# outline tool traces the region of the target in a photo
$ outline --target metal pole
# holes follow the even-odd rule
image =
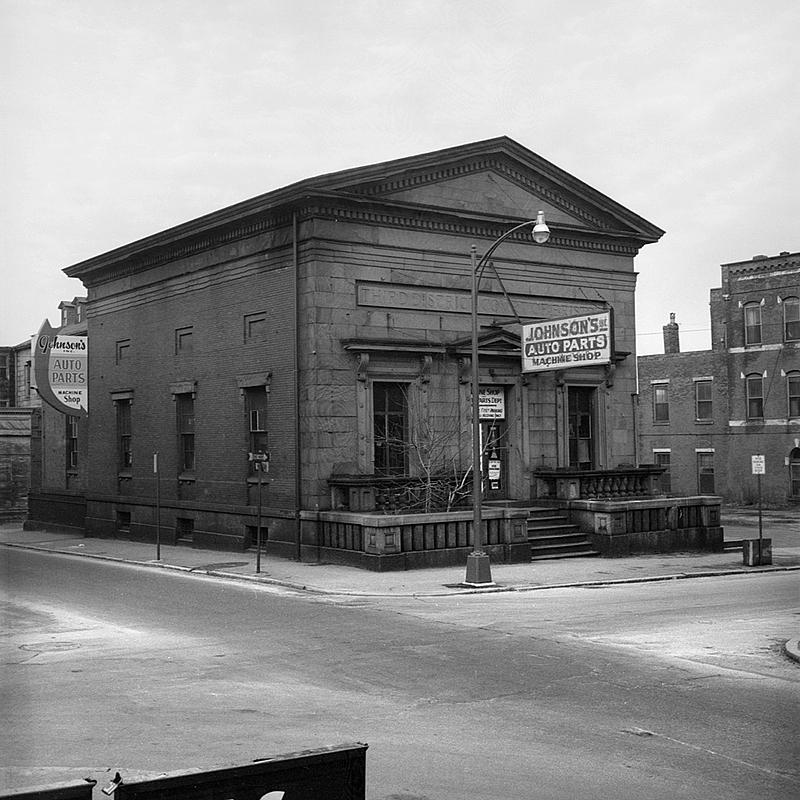
[[[762,547],[763,541],[762,518],[762,487],[761,474],[757,474],[758,496],[758,522],[759,536],[758,559],[758,564],[762,565]]]
[[[465,583],[469,585],[488,585],[492,583],[490,563],[488,555],[483,548],[482,509],[482,482],[480,428],[478,324],[478,277],[476,263],[476,245],[471,247],[471,316],[472,404],[472,459],[473,481],[472,495],[473,505],[473,551],[468,555]]]
[[[261,527],[262,505],[262,478],[263,462],[256,462],[255,467],[258,473],[257,513],[257,527],[256,538],[257,546],[256,573],[260,573],[261,569]]]
[[[156,488],[156,549],[157,551],[156,560],[161,560],[160,545],[160,482],[158,462],[158,458],[159,452],[154,452],[154,468]]]

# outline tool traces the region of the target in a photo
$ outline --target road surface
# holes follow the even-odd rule
[[[798,597],[796,572],[607,587],[419,599],[322,597],[86,559],[0,548],[4,591],[3,696],[6,735],[0,739],[4,786],[19,786],[93,776],[103,783],[107,769],[130,776],[243,761],[278,753],[348,741],[367,741],[367,787],[370,800],[447,800],[509,798],[783,798],[800,795],[796,739],[800,667],[783,656],[781,643],[797,633]]]

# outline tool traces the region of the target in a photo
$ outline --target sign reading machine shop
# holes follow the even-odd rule
[[[611,363],[611,311],[605,311],[579,316],[538,322],[522,325],[522,372],[535,372]]]
[[[60,412],[73,416],[88,416],[88,383],[87,379],[88,355],[88,341],[86,336],[62,336],[45,320],[38,333],[32,340],[35,386],[42,399]]]

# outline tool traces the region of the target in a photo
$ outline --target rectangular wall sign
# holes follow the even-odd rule
[[[611,363],[611,311],[590,314],[560,319],[542,321],[523,325],[522,334],[522,372],[537,372]]]

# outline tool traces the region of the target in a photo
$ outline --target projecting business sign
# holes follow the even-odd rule
[[[35,386],[42,400],[59,411],[67,415],[84,417],[88,415],[88,340],[86,336],[62,336],[45,320],[38,333],[32,340]]]
[[[611,311],[596,313],[560,319],[543,321],[524,325],[522,331],[522,372],[535,372],[610,363],[612,355],[612,334]]]

